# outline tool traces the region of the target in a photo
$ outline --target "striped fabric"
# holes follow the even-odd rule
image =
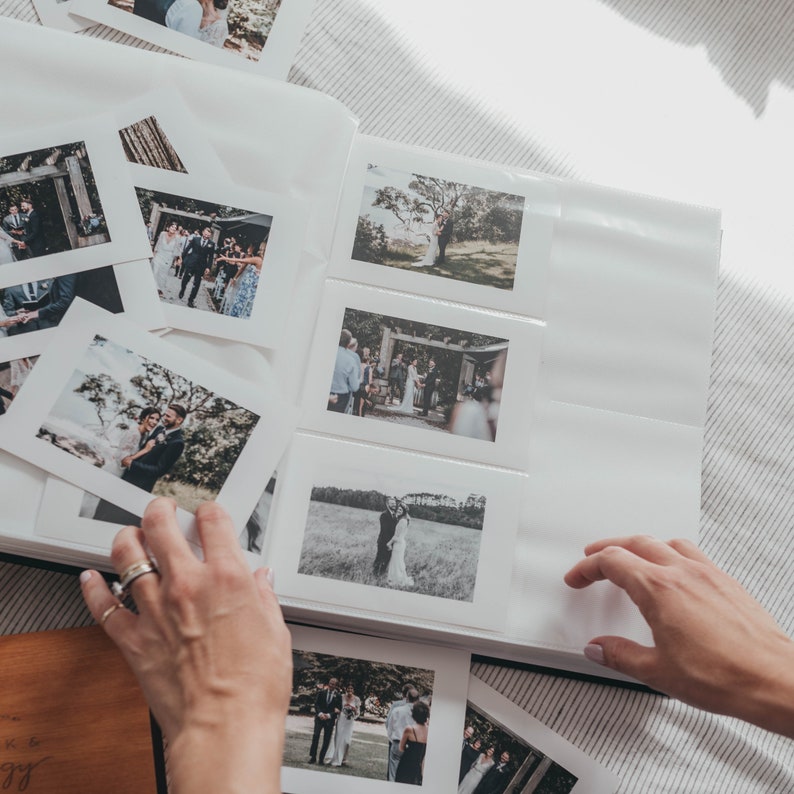
[[[794,557],[794,492],[794,432],[792,392],[794,385],[794,305],[790,299],[734,273],[724,271],[719,286],[713,364],[703,462],[701,544],[705,551],[753,592],[769,608],[789,634],[794,634],[794,589],[788,561]],[[661,696],[493,664],[475,663],[474,673],[621,777],[620,793],[695,792],[702,794],[794,792],[794,743],[736,721],[706,714]],[[488,112],[474,94],[439,86],[409,38],[396,34],[369,1],[358,0],[319,1],[290,74],[290,81],[333,95],[361,117],[361,132],[565,177],[587,178],[568,152],[538,145],[528,130]],[[673,0],[604,0],[604,5],[664,38],[695,43],[703,41],[728,83],[758,115],[765,109],[771,74],[794,86],[794,7],[789,0],[772,0],[751,4],[737,0],[706,0],[696,3]],[[7,633],[89,623],[74,576],[4,564],[0,566],[0,631]],[[0,14],[34,22],[37,18],[29,0],[0,0]],[[100,26],[84,33],[129,44],[141,44]]]

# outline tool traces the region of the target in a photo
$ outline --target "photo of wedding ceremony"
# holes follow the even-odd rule
[[[346,309],[335,356],[327,406],[328,411],[460,435],[486,441],[496,440],[503,382],[509,343],[506,339],[354,309]]]
[[[0,288],[0,337],[22,335],[49,328],[57,327],[76,298],[82,298],[112,313],[120,313],[124,309],[115,273],[113,267],[107,266],[53,277]]]
[[[351,256],[353,260],[407,270],[504,290],[513,290],[525,201],[524,197],[478,187],[437,177],[405,172],[369,163]]]
[[[467,702],[465,725],[463,734],[457,794],[568,794],[579,780],[576,776],[499,723],[471,702]]]
[[[313,487],[297,573],[462,601],[473,600],[487,498],[468,490],[451,486],[437,487],[398,476],[389,477],[388,491],[383,491],[383,476],[365,471],[346,471],[339,469]]]
[[[281,5],[282,0],[160,0],[108,0],[108,5],[128,12],[140,18],[176,31],[213,47],[220,48],[253,61],[258,61],[268,38]]]
[[[0,157],[0,265],[16,262],[110,242],[109,235],[85,143],[80,141]]]
[[[6,361],[0,363],[0,415],[4,415],[39,356],[27,356]]]
[[[293,687],[287,722],[283,766],[414,785],[422,785],[424,759],[426,751],[434,682],[434,671],[376,661],[338,656],[293,649]]]
[[[155,362],[101,336],[94,336],[40,427],[37,436],[83,462],[144,491],[173,498],[181,508],[192,513],[200,502],[216,498],[259,420],[258,416]],[[110,523],[133,524],[136,517],[101,499],[92,517]]]
[[[260,281],[273,216],[138,187],[136,191],[140,210],[152,250],[151,266],[161,302],[238,319],[250,319]]]

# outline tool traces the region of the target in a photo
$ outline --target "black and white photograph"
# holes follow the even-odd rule
[[[242,526],[251,513],[288,440],[293,410],[262,394],[255,387],[106,312],[84,301],[76,301],[12,404],[16,419],[1,441],[7,449],[100,497],[92,518],[123,525],[140,516],[153,495],[173,497],[185,521],[200,502],[215,499],[228,508],[234,521]]]
[[[539,362],[542,325],[493,315],[443,303],[393,294],[350,283],[327,283],[308,370],[313,403],[311,427],[343,436],[479,461],[521,467],[527,452],[509,443],[520,431],[528,432],[532,417],[532,400]]]
[[[542,318],[553,223],[560,210],[555,188],[529,175],[506,174],[497,168],[362,136],[354,146],[340,204],[340,220],[330,269],[334,276],[469,304],[507,310],[524,315]]]
[[[284,333],[289,303],[284,296],[291,294],[302,243],[303,219],[296,205],[289,201],[228,186],[213,188],[204,181],[184,175],[156,174],[135,189],[141,217],[151,252],[151,270],[169,325],[186,330],[238,340],[266,347],[276,347]],[[278,221],[262,208],[272,200],[281,214]],[[237,197],[255,202],[246,206],[231,203]],[[174,190],[161,190],[157,185],[176,185]],[[206,200],[213,193],[226,199]]]
[[[118,179],[118,172],[125,167],[119,137],[108,116],[52,128],[37,128],[0,141],[0,279],[7,284],[38,279],[47,268],[57,267],[61,273],[144,258],[146,252],[130,223],[134,203],[124,182]]]
[[[285,80],[313,4],[312,0],[73,0],[72,12],[123,31],[156,45],[194,59],[245,70]]]
[[[578,794],[582,793],[605,794],[613,792],[618,782],[616,777],[520,708],[475,677],[471,675],[464,727],[457,754],[460,763],[457,794]]]
[[[119,128],[118,132],[125,155],[135,175],[137,166],[147,169],[151,168],[180,173],[196,173],[220,179],[226,178],[227,173],[214,148],[204,136],[197,136],[194,131],[199,123],[183,98],[176,84],[164,79],[158,82],[158,88],[112,109]]]
[[[499,337],[355,309],[349,309],[344,313],[329,391],[327,410],[348,415],[358,420],[370,419],[465,436],[488,442],[496,441],[499,418],[499,406],[508,356],[509,340]]]
[[[513,552],[523,477],[481,466],[445,461],[435,457],[296,433],[281,473],[278,506],[272,529],[274,541],[268,550],[268,561],[279,570],[278,593],[286,596],[404,616],[496,629],[505,618]]]
[[[456,751],[458,731],[462,730],[462,704],[449,701],[449,695],[456,692],[465,700],[468,660],[467,654],[416,645],[290,626],[293,637],[293,687],[288,716],[282,778],[284,789],[300,794],[321,790],[331,792],[413,791],[405,787],[423,786],[426,791],[452,791],[457,770],[455,760],[443,753]]]

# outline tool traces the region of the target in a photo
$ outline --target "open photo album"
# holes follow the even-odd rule
[[[349,111],[326,96],[259,76],[308,4],[284,1],[267,35],[236,31],[219,46],[221,58],[180,59],[9,23],[0,33],[9,58],[26,67],[27,85],[7,87],[7,100],[19,109],[0,126],[0,475],[12,495],[0,513],[0,551],[64,563],[109,568],[110,543],[119,526],[137,521],[154,495],[175,498],[183,532],[195,542],[193,514],[201,500],[216,499],[229,511],[251,565],[272,565],[285,614],[300,622],[382,636],[386,645],[350,650],[300,632],[298,668],[342,670],[350,657],[403,666],[432,689],[434,661],[409,652],[405,643],[422,643],[552,667],[604,676],[580,654],[594,627],[646,641],[645,629],[628,599],[606,583],[583,592],[568,591],[561,578],[593,538],[641,531],[697,538],[700,468],[720,235],[718,212],[572,182],[364,136]],[[574,786],[575,763],[536,746],[481,692],[467,719],[505,755],[512,775],[553,774]],[[116,0],[70,0],[76,12],[135,34],[156,24]],[[443,779],[458,772],[459,733],[447,749],[443,735],[428,744],[428,765]],[[314,790],[319,770],[304,767],[304,747],[283,779],[287,791]],[[207,45],[165,28],[147,39],[188,55]],[[229,107],[246,108],[244,125],[206,99],[221,96]],[[53,75],[33,56],[46,47],[63,67]],[[40,80],[48,88],[46,109],[29,100]],[[308,704],[317,682],[310,676],[295,693]],[[103,85],[85,79],[91,64],[102,62]],[[236,57],[249,65],[230,74],[217,64]],[[303,701],[296,703],[295,741],[308,739],[299,722]],[[373,666],[373,688],[386,681],[384,668]],[[463,732],[463,706],[452,722]]]

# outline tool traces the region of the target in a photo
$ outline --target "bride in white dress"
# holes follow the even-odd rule
[[[458,794],[472,794],[480,783],[485,775],[495,763],[493,758],[494,752],[494,747],[489,747],[485,752],[478,757],[460,783],[458,790]]]
[[[167,229],[160,234],[154,248],[154,255],[151,261],[152,270],[159,290],[162,294],[161,287],[165,286],[167,277],[172,266],[175,257],[182,252],[182,238],[179,234],[177,224],[172,222],[168,225]]]
[[[418,359],[413,359],[408,367],[405,385],[404,395],[401,403],[397,410],[402,413],[413,414],[414,410],[414,399],[417,386],[419,383],[419,378],[417,366],[418,364]]]
[[[0,230],[0,265],[5,264],[12,263],[14,259],[12,252],[13,245],[15,242],[14,238],[1,229]]]
[[[440,211],[436,216],[431,226],[429,246],[423,257],[413,264],[414,267],[428,267],[433,265],[438,249],[438,240],[440,233],[443,217]]]
[[[342,699],[342,708],[337,720],[334,737],[333,752],[329,765],[336,767],[346,765],[347,758],[352,739],[355,722],[361,711],[361,700],[355,695],[353,686],[348,684]]]
[[[406,537],[410,523],[410,516],[404,503],[399,501],[396,512],[397,522],[394,535],[387,545],[391,552],[386,578],[388,586],[414,586],[414,579],[407,574],[405,565]]]

